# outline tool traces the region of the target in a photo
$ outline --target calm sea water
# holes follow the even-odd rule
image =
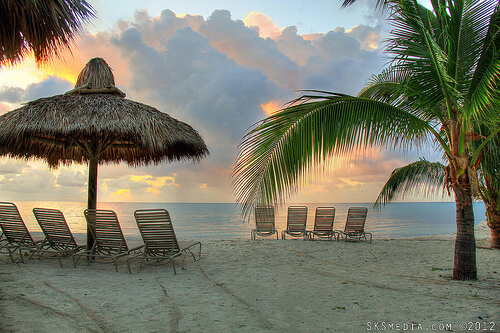
[[[125,235],[131,237],[139,237],[139,233],[133,217],[133,212],[138,209],[144,209],[163,208],[169,210],[177,236],[183,239],[192,238],[233,239],[250,238],[250,232],[254,227],[254,221],[245,222],[240,213],[239,208],[235,204],[219,203],[198,204],[188,203],[98,203],[98,209],[110,209],[116,212]],[[315,208],[319,206],[332,206],[336,207],[335,226],[336,231],[343,229],[348,208],[352,206],[361,206],[369,208],[365,229],[373,233],[374,237],[395,237],[418,236],[456,232],[455,215],[455,204],[451,202],[438,202],[434,203],[395,203],[388,205],[380,210],[373,208],[373,204],[368,203],[352,204],[300,204],[308,207],[308,230],[313,228]],[[31,210],[36,207],[60,209],[64,214],[69,226],[73,233],[86,233],[86,224],[83,214],[87,204],[83,202],[38,202],[26,201],[24,202],[15,202],[30,231],[35,232],[41,232]],[[485,219],[485,208],[483,202],[477,202],[474,207],[476,225]],[[278,211],[276,219],[277,229],[280,231],[286,228],[286,207]]]

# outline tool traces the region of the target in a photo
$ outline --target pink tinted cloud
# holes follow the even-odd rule
[[[258,31],[261,38],[269,38],[274,39],[280,35],[282,31],[282,29],[274,24],[271,18],[266,16],[263,12],[253,12],[249,13],[243,21],[246,26],[256,29]]]

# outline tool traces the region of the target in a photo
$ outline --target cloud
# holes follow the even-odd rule
[[[239,20],[232,20],[231,15],[228,11],[220,10],[215,10],[208,19],[206,25],[200,26],[200,33],[204,36],[210,39],[210,43],[218,50],[241,65],[259,69],[272,80],[281,86],[287,89],[296,89],[295,83],[298,79],[298,74],[299,66],[279,50],[274,40],[270,38],[264,39],[260,37],[258,32],[251,28],[245,26],[243,22]]]
[[[298,35],[297,27],[293,26],[292,27],[288,27],[282,30],[281,34],[275,38],[276,43],[280,51],[287,56],[296,63],[301,66],[305,65],[310,57],[316,54],[316,50],[311,41],[304,38],[304,36]]]
[[[25,169],[29,169],[29,165],[28,167],[25,162],[20,161],[16,160],[12,160],[8,159],[9,160],[3,161],[0,165],[0,176],[10,175],[14,175],[19,174],[25,170]]]
[[[319,55],[323,58],[327,60],[337,60],[343,58],[356,58],[361,50],[361,46],[359,42],[354,38],[349,36],[345,33],[344,29],[335,29],[335,31],[331,31],[326,34],[314,42],[314,44],[317,50]]]
[[[129,67],[133,77],[129,88],[131,93],[140,92],[142,97],[147,96],[158,103],[161,109],[182,120],[191,124],[203,134],[211,145],[224,145],[229,141],[235,146],[247,128],[264,115],[259,105],[285,93],[259,69],[245,67],[236,63],[211,45],[209,39],[194,31],[188,26],[177,31],[176,35],[167,41],[164,49],[158,50],[146,44],[142,34],[135,28],[126,29],[114,42],[130,59]],[[212,151],[217,155],[217,151]]]
[[[22,100],[24,92],[24,89],[20,88],[21,87],[2,86],[0,89],[0,101],[4,102],[13,103],[18,103]]]
[[[60,186],[79,187],[85,187],[87,184],[88,176],[86,173],[79,171],[74,171],[66,169],[62,169],[57,177],[56,182],[56,184]]]
[[[22,193],[32,193],[45,194],[49,191],[53,190],[55,182],[55,176],[48,170],[28,169],[30,170],[23,169],[21,173],[4,175],[0,180],[0,184],[2,191],[6,191]]]
[[[118,179],[102,179],[103,182],[105,182],[105,187],[109,190],[113,192],[117,191],[124,188],[131,190],[141,190],[142,192],[146,192],[146,188],[152,186],[143,180],[132,180],[132,176],[125,176],[127,177],[122,177]]]
[[[74,87],[69,81],[63,79],[56,76],[48,76],[38,83],[31,84],[26,87],[23,97],[25,101],[29,101],[44,97],[49,97],[55,95],[62,94],[67,91]]]
[[[245,25],[258,31],[261,38],[270,38],[274,39],[281,34],[282,29],[275,25],[274,24],[271,18],[266,16],[263,12],[253,12],[249,13],[243,21]]]
[[[41,82],[29,84],[25,89],[19,87],[5,86],[0,87],[0,102],[14,103],[18,103],[30,101],[45,97],[61,94],[71,89],[73,85],[68,81],[56,76],[48,75]]]
[[[334,203],[351,202],[366,203],[375,201],[380,191],[394,169],[405,165],[416,160],[417,156],[415,151],[408,151],[407,156],[402,156],[396,152],[373,148],[366,151],[366,155],[355,158],[345,157],[340,157],[336,164],[335,157],[329,161],[332,164],[319,176],[312,178],[309,183],[301,188],[298,194],[292,198],[292,202],[330,202]]]
[[[180,186],[176,182],[176,175],[155,177],[155,176],[145,173],[136,173],[137,170],[130,174],[117,178],[101,178],[101,185],[99,194],[103,200],[110,201],[144,201],[149,202],[164,201],[168,194],[171,188],[177,188]],[[149,170],[145,169],[146,173]]]
[[[177,16],[172,10],[164,9],[158,17],[150,17],[147,11],[143,10],[136,11],[134,17],[133,21],[128,22],[124,21],[121,22],[121,31],[125,31],[129,28],[134,28],[140,31],[144,37],[147,44],[156,48],[162,48],[165,42],[176,35],[176,32],[180,29],[187,27],[191,27],[194,31],[198,31],[199,29],[205,22],[204,18],[199,15],[189,15]]]
[[[380,28],[375,29],[364,25],[357,25],[348,30],[347,34],[351,36],[360,42],[362,49],[367,50],[373,50],[379,47],[380,41]]]
[[[129,59],[130,83],[128,87],[129,97],[152,101],[159,108],[191,124],[203,134],[212,149],[212,158],[217,159],[227,156],[226,152],[218,154],[229,144],[233,147],[229,160],[234,159],[235,146],[249,126],[264,116],[261,105],[265,105],[272,101],[279,101],[280,105],[294,97],[293,89],[320,89],[345,92],[356,94],[373,71],[380,68],[379,52],[363,50],[361,43],[349,33],[342,31],[319,34],[311,41],[297,35],[296,27],[285,28],[274,40],[261,38],[255,29],[247,27],[241,20],[233,20],[229,11],[217,10],[205,21],[201,16],[189,16],[180,17],[167,9],[157,17],[153,18],[143,11],[137,13],[131,22],[121,22],[122,33],[117,38],[111,38],[112,46]],[[272,24],[270,18],[265,19]]]
[[[369,76],[380,71],[383,64],[380,55],[380,49],[373,48],[380,38],[379,28],[360,25],[349,29],[341,28],[326,33],[299,35],[296,27],[277,27],[265,13],[250,13],[244,21],[233,19],[229,11],[216,10],[206,19],[197,15],[178,15],[167,9],[154,18],[145,11],[137,11],[132,19],[119,21],[113,30],[83,35],[73,53],[73,60],[49,67],[46,72],[50,74],[41,81],[23,88],[12,86],[0,86],[0,114],[11,104],[62,93],[72,88],[78,74],[89,59],[96,56],[103,57],[112,68],[118,87],[126,92],[128,98],[151,105],[191,125],[202,134],[211,151],[211,156],[199,164],[179,163],[132,169],[124,164],[104,166],[99,169],[99,200],[119,200],[187,202],[192,201],[202,202],[233,201],[230,190],[229,177],[236,156],[238,143],[251,125],[296,96],[296,89],[316,89],[356,94]],[[67,193],[69,198],[86,198],[86,173],[70,168],[60,168],[49,181],[46,187],[56,189],[50,194],[56,197]],[[28,168],[17,173],[23,179],[33,171]],[[329,191],[333,188],[325,185],[310,192]],[[373,183],[352,179],[352,174],[341,177],[366,184]],[[376,170],[383,161],[377,160],[371,167]],[[336,186],[349,186],[347,182],[337,181]]]

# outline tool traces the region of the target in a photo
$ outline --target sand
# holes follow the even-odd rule
[[[171,264],[156,266],[148,265],[130,275],[124,261],[120,262],[118,274],[112,264],[81,264],[73,268],[70,259],[65,259],[61,269],[55,259],[30,260],[23,264],[12,264],[6,255],[0,255],[0,332],[300,332],[437,331],[500,332],[500,251],[488,249],[488,230],[484,223],[477,228],[477,251],[478,281],[462,282],[450,280],[453,263],[454,235],[439,235],[415,238],[385,239],[375,238],[372,244],[364,242],[339,242],[265,239],[261,240],[203,240],[202,259],[196,262],[188,259],[183,269],[174,275]]]

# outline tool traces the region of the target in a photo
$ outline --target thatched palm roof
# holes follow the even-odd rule
[[[207,155],[208,150],[200,135],[190,126],[152,107],[111,94],[66,94],[36,100],[28,103],[20,108],[0,116],[0,154],[15,157],[34,157],[46,159],[50,166],[56,166],[63,163],[87,161],[92,154],[99,154],[100,163],[125,161],[133,166],[192,158],[197,159]]]
[[[208,154],[208,149],[200,135],[190,126],[150,106],[123,98],[124,94],[114,86],[114,78],[111,70],[102,58],[93,58],[85,67],[79,75],[75,88],[64,95],[58,95],[29,102],[22,107],[0,116],[0,155],[27,158],[33,157],[45,159],[52,166],[74,162],[84,162],[94,157],[101,163],[125,161],[132,166],[144,165],[166,161],[189,159],[200,159]]]

